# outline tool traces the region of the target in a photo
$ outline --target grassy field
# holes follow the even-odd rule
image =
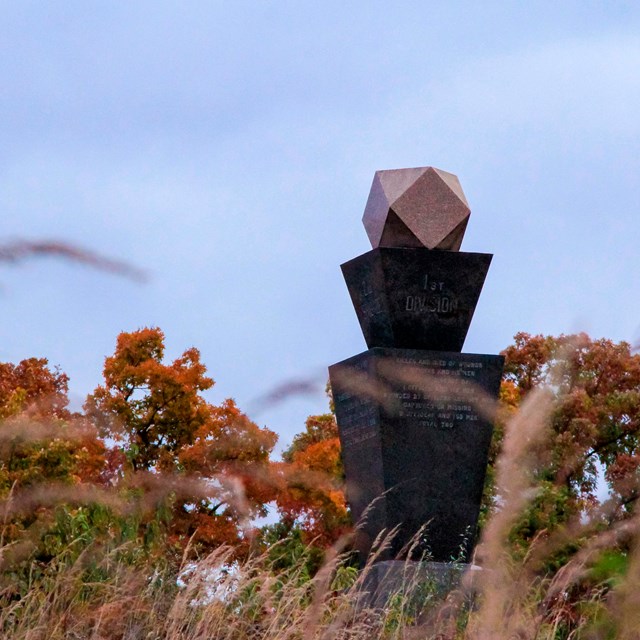
[[[74,535],[45,562],[21,563],[16,543],[4,543],[11,524],[11,498],[6,501],[2,540],[2,580],[0,626],[3,638],[38,640],[77,639],[139,639],[196,640],[257,638],[284,639],[462,638],[477,639],[628,639],[640,637],[640,558],[634,551],[621,557],[617,550],[622,539],[633,549],[638,532],[638,520],[635,516],[604,527],[598,514],[576,519],[554,534],[532,544],[523,558],[515,556],[509,542],[511,528],[535,494],[533,469],[539,457],[554,399],[547,391],[532,392],[507,427],[503,450],[496,466],[496,483],[501,505],[486,522],[474,562],[483,569],[473,572],[473,579],[443,598],[428,581],[391,593],[385,608],[368,608],[363,593],[371,563],[361,573],[349,565],[346,538],[327,552],[321,569],[311,577],[304,554],[284,569],[273,562],[277,545],[236,561],[232,548],[223,547],[195,562],[188,553],[162,552],[162,548],[144,547],[138,539],[116,542],[117,536],[93,540],[89,527],[75,522]],[[574,544],[574,552],[559,569],[546,575],[539,568],[561,548]],[[600,516],[616,506],[605,502],[600,508]]]

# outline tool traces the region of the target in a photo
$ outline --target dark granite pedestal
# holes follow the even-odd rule
[[[407,349],[374,348],[332,366],[329,370],[347,483],[347,496],[357,528],[355,545],[363,565],[379,533],[395,531],[390,543],[378,556],[378,560],[410,559],[443,562],[468,562],[473,547],[492,431],[493,406],[499,387],[504,358],[499,356]]]
[[[359,606],[365,608],[385,608],[396,594],[401,594],[407,603],[414,602],[414,606],[420,610],[430,601],[435,604],[440,603],[451,591],[458,590],[463,601],[469,606],[473,605],[476,589],[477,576],[481,570],[478,566],[460,563],[383,561],[369,566],[363,576]]]

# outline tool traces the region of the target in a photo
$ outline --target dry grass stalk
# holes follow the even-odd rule
[[[518,567],[514,567],[508,553],[507,539],[512,526],[534,495],[535,487],[533,483],[532,472],[535,459],[532,452],[543,439],[553,405],[552,397],[548,390],[540,389],[530,394],[519,411],[507,427],[503,450],[497,465],[497,491],[501,504],[487,524],[477,554],[477,560],[483,568],[480,581],[483,597],[479,612],[474,620],[472,637],[482,640],[488,640],[519,633],[522,625],[522,609],[518,607],[517,599],[521,594],[517,580]]]
[[[0,244],[0,261],[13,263],[36,257],[57,257],[87,266],[140,281],[146,280],[146,274],[141,270],[125,262],[111,259],[91,251],[63,241],[48,240],[32,241],[17,240]]]

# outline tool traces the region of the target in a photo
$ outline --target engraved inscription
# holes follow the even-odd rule
[[[360,307],[361,312],[367,319],[384,312],[383,309],[380,297],[374,292],[370,282],[366,279],[361,281],[359,289]]]
[[[452,296],[445,285],[445,282],[434,278],[428,274],[425,274],[421,284],[422,291],[428,293],[422,293],[418,295],[408,295],[405,299],[405,311],[419,313],[424,313],[451,314],[457,311],[458,307],[458,300]]]
[[[430,280],[429,274],[425,274],[423,282],[423,290],[428,291],[426,290],[435,291],[442,291],[444,286],[444,282],[442,281],[434,280],[432,277]]]
[[[339,407],[339,419],[341,440],[342,446],[346,448],[376,437],[377,433],[377,414],[376,407],[369,398],[364,398],[354,393],[342,392],[336,396],[336,407]],[[354,367],[360,370],[361,367]]]
[[[457,300],[451,298],[447,296],[429,296],[425,295],[415,296],[406,296],[405,307],[405,311],[419,312],[442,313],[442,314],[456,312],[458,305]]]
[[[428,356],[430,357],[400,358],[395,362],[401,365],[413,365],[415,382],[407,382],[401,374],[399,382],[386,391],[386,398],[394,408],[393,417],[416,420],[421,427],[449,430],[457,426],[478,424],[481,419],[477,410],[484,392],[476,381],[484,365],[479,361],[462,361]]]

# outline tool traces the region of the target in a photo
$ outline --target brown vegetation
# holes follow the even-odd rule
[[[334,416],[312,416],[279,463],[269,459],[276,435],[256,425],[230,400],[214,407],[201,394],[213,384],[193,348],[172,363],[163,362],[163,334],[156,328],[120,335],[115,353],[105,362],[105,382],[88,399],[82,415],[67,410],[67,377],[38,358],[0,366],[0,629],[6,638],[171,638],[519,638],[640,638],[637,598],[640,576],[637,511],[640,419],[640,358],[626,345],[580,335],[555,338],[520,334],[508,349],[496,435],[488,478],[482,536],[476,552],[475,606],[460,589],[443,601],[429,582],[392,594],[386,607],[370,610],[361,596],[366,577],[350,565],[347,511],[340,485],[342,474]],[[281,516],[278,524],[257,531],[251,521],[273,503]],[[598,496],[603,475],[610,492],[604,499]]]

